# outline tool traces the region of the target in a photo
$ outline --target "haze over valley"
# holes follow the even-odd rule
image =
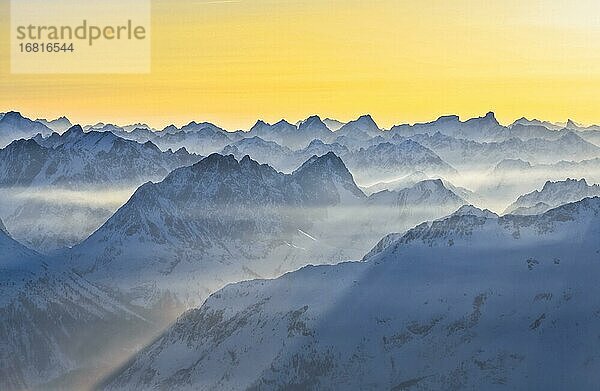
[[[298,123],[257,121],[250,129],[231,131],[205,121],[154,129],[147,125],[74,124],[66,117],[33,120],[13,110],[0,115],[0,390],[57,389],[145,390],[150,389],[312,389],[595,389],[600,371],[600,302],[596,284],[600,254],[600,126],[522,119],[502,126],[492,112],[465,121],[452,114],[427,123],[399,124],[384,130],[369,114],[348,122],[313,115]]]

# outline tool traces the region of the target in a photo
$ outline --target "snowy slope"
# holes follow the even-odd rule
[[[34,139],[14,141],[0,152],[0,214],[5,220],[15,238],[40,251],[45,251],[75,244],[86,237],[97,228],[132,194],[136,187],[149,180],[157,181],[162,179],[174,168],[192,164],[201,158],[184,150],[163,152],[151,143],[142,144],[120,138],[109,132],[84,132],[76,125],[61,135],[55,133],[45,139],[39,136]]]
[[[354,224],[360,227],[360,235],[370,238],[370,247],[363,246],[363,254],[377,242],[382,236],[393,235],[404,232],[411,227],[419,223],[445,216],[469,203],[451,190],[439,179],[420,181],[409,187],[392,191],[385,190],[371,195],[367,198],[365,205],[354,213],[347,221],[348,226]],[[351,229],[347,228],[342,232],[346,236]]]
[[[329,118],[327,118],[323,120],[323,122],[330,130],[334,132],[340,129],[345,123],[342,122],[338,120]]]
[[[518,159],[507,159],[502,161],[492,170],[487,172],[475,189],[477,193],[488,199],[496,197],[500,198],[497,209],[499,212],[504,210],[520,196],[542,188],[547,181],[565,181],[569,178],[585,178],[590,183],[600,183],[600,158],[590,159],[591,160],[573,161],[563,161],[552,164],[534,164]]]
[[[595,390],[600,381],[599,288],[597,283],[600,228],[600,198],[593,198],[560,207],[542,215],[498,217],[490,213],[471,209],[442,220],[420,225],[362,262],[305,268],[272,281],[258,280],[231,285],[211,296],[201,308],[187,312],[172,327],[105,383],[104,389],[116,390],[147,389],[208,390],[285,389],[330,390],[390,389],[395,390],[491,390],[518,389],[537,390],[560,389]]]
[[[335,133],[336,137],[346,136],[358,140],[367,140],[373,137],[379,136],[382,132],[381,130],[370,115],[363,115],[358,118],[345,124],[338,129]]]
[[[420,170],[413,173],[391,181],[383,182],[379,182],[369,186],[360,188],[368,195],[374,194],[383,190],[396,191],[411,187],[420,182],[432,179],[438,179],[442,180],[444,186],[460,197],[464,200],[470,203],[479,205],[483,202],[476,193],[468,189],[454,185],[449,181],[439,178],[431,177]]]
[[[229,282],[260,275],[271,276],[306,264],[312,241],[310,237],[311,228],[327,217],[327,208],[339,204],[342,200],[349,203],[366,197],[355,185],[351,176],[335,155],[331,154],[307,163],[292,175],[282,174],[265,165],[261,165],[247,157],[238,162],[233,156],[223,156],[215,154],[190,167],[175,170],[160,184],[149,183],[139,188],[129,201],[93,235],[73,250],[74,266],[94,279],[123,290],[144,305],[154,305],[173,292],[182,303],[197,303],[209,293]],[[334,259],[346,259],[344,253],[335,248],[323,249]]]
[[[385,182],[379,182],[372,185],[363,187],[363,191],[367,194],[373,194],[385,190],[391,190],[389,191],[400,190],[412,186],[421,181],[431,179],[428,175],[421,171],[416,171],[408,175],[403,176],[397,179]]]
[[[504,214],[514,213],[521,208],[526,208],[516,215],[525,212],[529,213],[533,212],[527,208],[537,207],[534,210],[540,213],[566,203],[578,201],[585,198],[590,197],[600,196],[600,184],[588,185],[585,179],[575,180],[577,179],[567,179],[564,181],[559,181],[555,182],[547,181],[543,188],[521,196],[505,210]]]
[[[323,122],[319,116],[313,115],[302,121],[298,125],[298,132],[303,139],[303,144],[308,145],[311,141],[316,139],[324,141],[330,141],[334,136],[332,130],[329,129],[327,125]]]
[[[407,211],[412,205],[423,210],[427,218],[437,218],[463,204],[459,198],[437,197],[438,192],[450,197],[443,185],[413,189],[412,196],[405,200],[401,194],[388,200],[368,199],[356,185],[351,174],[335,154],[329,153],[320,157],[314,156],[291,174],[282,174],[245,156],[240,162],[232,156],[212,155],[193,166],[174,171],[162,183],[141,186],[128,202],[97,231],[69,253],[73,266],[90,278],[119,290],[133,302],[152,307],[167,297],[176,298],[185,307],[198,303],[210,293],[228,283],[258,276],[274,277],[317,260],[330,263],[359,258],[387,232],[399,232],[418,222]],[[377,218],[384,215],[384,222]]]
[[[61,270],[49,263],[37,253],[24,247],[9,237],[5,230],[0,230],[0,388],[4,390],[16,390],[27,389],[61,378],[65,381],[71,371],[89,371],[88,376],[109,364],[105,355],[109,350],[116,354],[113,359],[133,348],[134,344],[124,344],[119,347],[119,343],[135,340],[135,335],[141,335],[150,325],[140,316],[103,291],[75,273]]]
[[[416,171],[421,171],[431,176],[440,176],[445,177],[456,175],[457,171],[432,151],[416,142],[411,140],[406,140],[399,143],[391,143],[387,142],[360,149],[346,154],[342,158],[356,178],[359,183],[370,184],[397,179],[399,176],[411,174]]]
[[[52,134],[52,130],[43,124],[24,117],[19,112],[10,111],[0,117],[0,148],[3,148],[15,140],[32,137],[39,133],[46,135]]]

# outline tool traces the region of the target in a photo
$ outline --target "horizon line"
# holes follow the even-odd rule
[[[491,110],[487,111],[486,114],[474,117],[451,113],[442,114],[429,119],[412,122],[406,122],[396,121],[391,127],[381,127],[371,113],[366,112],[355,116],[348,120],[342,120],[333,116],[327,116],[316,114],[310,114],[296,121],[281,118],[273,121],[265,120],[259,117],[249,126],[242,128],[233,129],[220,126],[219,121],[190,119],[192,120],[165,121],[166,125],[157,127],[149,123],[150,121],[139,120],[128,123],[126,122],[98,120],[86,123],[81,121],[72,121],[73,117],[69,114],[64,113],[55,117],[54,116],[32,115],[17,109],[12,108],[0,111],[0,114],[5,114],[11,112],[19,113],[20,115],[33,121],[37,121],[41,120],[52,121],[59,119],[63,117],[69,120],[72,126],[79,125],[82,127],[94,126],[100,124],[122,127],[130,126],[139,124],[149,126],[151,130],[160,131],[170,126],[174,126],[179,129],[192,123],[209,123],[218,127],[228,132],[245,131],[249,131],[254,125],[261,121],[269,125],[273,125],[279,122],[284,121],[292,125],[294,125],[311,117],[315,116],[319,117],[322,121],[329,120],[337,121],[346,124],[365,116],[371,117],[378,127],[382,130],[389,130],[395,126],[424,124],[433,122],[445,117],[458,117],[459,121],[463,123],[471,119],[484,118],[492,112],[497,122],[502,126],[507,127],[522,119],[533,121],[547,122],[553,125],[560,126],[566,126],[569,120],[579,127],[584,128],[591,127],[600,125],[593,123],[586,123],[577,121],[572,118],[568,118],[564,121],[555,121],[522,115],[509,122],[502,122],[497,119],[495,111]]]

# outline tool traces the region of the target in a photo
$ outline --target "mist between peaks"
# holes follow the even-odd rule
[[[70,26],[32,25],[25,26],[21,25],[16,28],[17,33],[16,38],[19,40],[71,40],[75,39],[87,41],[89,46],[92,46],[94,42],[101,39],[108,40],[120,40],[124,39],[131,40],[145,40],[147,35],[146,27],[139,25],[134,25],[132,20],[128,20],[126,25],[108,25],[102,26],[92,25],[88,25],[87,20],[83,20],[81,24],[75,27]]]

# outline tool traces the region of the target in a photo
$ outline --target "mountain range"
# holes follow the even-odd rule
[[[481,169],[490,169],[504,159],[521,159],[536,164],[549,164],[576,158],[580,160],[596,158],[600,156],[600,147],[585,140],[573,132],[564,133],[561,137],[551,140],[540,138],[532,138],[525,140],[518,138],[512,138],[499,142],[480,142],[452,137],[437,132],[432,135],[426,134],[413,135],[409,138],[430,149],[441,157],[445,161],[457,168],[466,170]],[[406,138],[395,136],[390,139],[390,142],[403,142]]]
[[[155,129],[142,121],[122,126],[104,122],[74,126],[67,117],[31,120],[14,111],[0,114],[0,390],[184,389],[361,389],[419,390],[424,389],[595,389],[599,379],[597,259],[600,252],[600,127],[522,119],[504,127],[492,113],[465,121],[451,114],[432,122],[382,128],[368,113],[346,123],[314,115],[294,123],[257,121],[251,129],[231,131],[202,120]]]
[[[82,240],[108,219],[114,210],[132,194],[136,187],[147,181],[163,179],[173,169],[191,164],[202,158],[184,150],[161,152],[151,141],[144,144],[122,139],[109,132],[84,132],[80,126],[74,126],[61,135],[54,133],[45,138],[39,135],[31,139],[16,140],[0,151],[0,191],[3,195],[0,205],[0,210],[15,238],[39,250],[44,251],[72,245]]]
[[[600,184],[588,185],[585,179],[578,180],[569,178],[568,180],[554,182],[548,181],[544,184],[543,188],[521,196],[505,210],[504,214],[539,214],[568,202],[573,202],[590,197],[600,197]]]
[[[459,174],[454,168],[444,161],[433,151],[412,140],[406,140],[399,143],[386,142],[357,150],[343,156],[344,161],[360,182],[364,184],[396,179],[401,176],[411,174],[416,171],[421,171],[431,175],[446,177],[451,177]]]
[[[36,119],[36,121],[42,124],[54,132],[61,134],[70,129],[73,125],[69,119],[64,116],[52,120],[40,119]]]
[[[283,174],[246,156],[238,161],[232,156],[212,155],[191,166],[175,170],[159,183],[148,183],[140,187],[126,204],[86,240],[65,254],[77,271],[88,278],[117,291],[134,304],[152,308],[166,301],[185,307],[200,303],[206,296],[230,282],[259,277],[273,277],[315,261],[331,263],[358,258],[375,244],[384,233],[406,230],[422,218],[438,218],[466,203],[442,185],[441,181],[419,184],[410,189],[367,197],[356,185],[352,176],[340,158],[331,152],[320,157],[314,156],[291,174]],[[423,210],[416,216],[412,214],[412,208]]]
[[[534,216],[498,216],[472,208],[438,221],[421,224],[362,261],[329,266],[310,266],[271,281],[257,280],[231,285],[211,296],[202,307],[186,312],[175,324],[102,385],[101,389],[112,390],[163,388],[178,389],[390,389],[394,390],[423,389],[594,389],[599,382],[598,293],[597,276],[600,228],[600,198],[590,198]]]
[[[3,148],[15,140],[26,138],[30,138],[38,134],[48,135],[52,133],[52,130],[43,124],[24,117],[19,113],[14,111],[10,111],[3,114],[0,118],[0,148]]]

